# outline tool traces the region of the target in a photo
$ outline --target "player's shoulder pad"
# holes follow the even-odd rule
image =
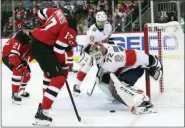
[[[89,30],[93,30],[91,29],[96,28],[96,25],[94,24],[90,26]]]
[[[107,21],[106,20],[105,27],[110,29],[111,28],[112,28],[111,24]]]
[[[29,43],[30,39],[29,36],[24,33],[23,30],[20,30],[16,33],[15,38],[15,39],[19,41],[22,45]]]
[[[95,24],[94,24],[90,26],[89,31],[93,31],[93,32],[97,30],[97,28]]]

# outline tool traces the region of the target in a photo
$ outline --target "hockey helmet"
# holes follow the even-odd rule
[[[76,19],[87,18],[88,14],[88,11],[86,7],[82,5],[78,5],[72,10],[71,14],[72,12],[72,14]]]
[[[96,23],[98,27],[99,28],[103,28],[105,23],[107,20],[107,16],[105,12],[103,11],[99,11],[101,12],[97,12],[96,17]]]

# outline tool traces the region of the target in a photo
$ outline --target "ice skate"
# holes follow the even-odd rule
[[[81,91],[78,85],[75,84],[73,87],[73,95],[75,96],[79,96],[81,92]]]
[[[20,96],[26,98],[30,96],[31,95],[27,92],[22,92],[24,93],[20,94]]]
[[[72,73],[77,73],[79,71],[73,68],[74,67],[69,67],[69,72]]]
[[[152,103],[149,101],[143,101],[141,105],[137,107],[132,107],[130,111],[134,114],[139,115],[143,114],[156,113],[157,112],[154,107]]]
[[[17,95],[19,94],[12,92],[12,99],[13,99],[12,103],[19,105],[21,104],[22,100],[22,98]]]
[[[49,126],[52,121],[52,118],[50,117],[48,117],[48,112],[50,111],[42,109],[41,104],[40,102],[36,115],[35,116],[35,123],[34,121],[33,125],[48,126]]]

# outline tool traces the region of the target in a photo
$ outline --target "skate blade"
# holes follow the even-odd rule
[[[26,99],[30,98],[30,96],[26,97],[24,96],[20,96],[21,98]]]
[[[142,112],[136,112],[133,114],[139,115],[146,114],[157,113],[157,112],[154,108],[150,108]]]
[[[16,105],[21,105],[21,102],[23,101],[16,101],[12,100],[12,103]]]
[[[77,92],[73,92],[72,96],[73,95],[75,97],[79,97],[80,95],[81,94]]]
[[[77,74],[78,72],[78,70],[70,70],[69,73],[72,73]]]
[[[20,97],[25,98],[25,99],[30,97],[31,96],[20,95]]]
[[[78,73],[76,72],[69,72],[69,75],[76,75]]]
[[[48,126],[52,123],[50,121],[42,120],[35,119],[35,122],[31,124],[33,125],[38,126]]]

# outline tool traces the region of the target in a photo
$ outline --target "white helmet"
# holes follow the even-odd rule
[[[96,17],[96,23],[99,28],[103,28],[105,23],[107,20],[107,16],[105,12],[103,11],[99,11],[101,12],[97,12]]]

